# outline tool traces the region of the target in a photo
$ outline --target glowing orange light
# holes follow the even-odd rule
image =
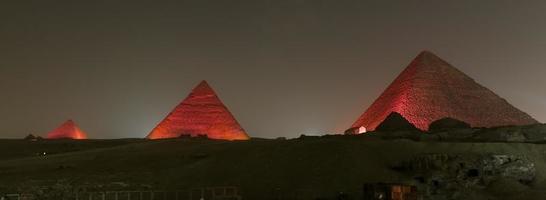
[[[179,137],[182,135],[189,135],[194,136],[205,135],[209,138],[213,139],[234,140],[245,140],[249,139],[248,135],[244,131],[234,117],[229,111],[206,81],[202,81],[198,86],[194,88],[187,98],[181,103],[161,122],[157,125],[147,137],[149,139],[158,139]]]
[[[47,139],[60,139],[64,138],[77,139],[86,139],[88,138],[86,133],[81,130],[72,120],[68,120],[59,127],[52,131],[47,134]]]

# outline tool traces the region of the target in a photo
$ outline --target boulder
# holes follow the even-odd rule
[[[441,170],[446,168],[446,163],[453,157],[448,154],[422,154],[417,156],[416,156],[409,159],[396,164],[392,168],[398,171],[417,171],[417,172],[433,170]]]
[[[446,141],[450,142],[453,141],[457,142],[466,141],[472,141],[475,135],[479,130],[480,129],[455,129],[453,130],[448,130],[444,131],[434,132],[427,134],[423,134],[426,135],[434,135],[438,137],[440,141]]]
[[[420,191],[428,191],[423,195],[428,199],[438,199],[440,194],[455,194],[454,191],[467,191],[478,190],[489,187],[493,183],[499,180],[508,180],[518,182],[522,186],[528,185],[536,179],[537,171],[534,162],[526,157],[521,155],[503,154],[420,154],[392,166],[393,170],[406,173],[415,177]],[[447,199],[465,199],[464,195],[468,193],[460,193],[457,195],[448,197]]]
[[[470,124],[467,123],[459,120],[447,117],[435,121],[430,124],[429,127],[429,131],[432,132],[449,130],[458,129],[467,129],[471,128]]]
[[[23,139],[29,141],[33,141],[37,140],[37,137],[35,135],[31,134],[28,135]]]
[[[483,129],[475,134],[473,138],[477,141],[490,142],[526,142],[527,140],[521,128],[522,127],[511,126],[509,127],[499,127],[495,128]]]
[[[533,125],[530,125],[522,128],[523,134],[526,138],[528,143],[529,142],[537,142],[542,143],[546,142],[546,125],[544,124],[537,124]]]
[[[536,174],[536,170],[534,162],[523,156],[511,155],[491,155],[481,159],[482,167],[481,165],[481,170],[486,174],[496,175],[505,178],[509,178],[520,182],[526,184],[530,183],[535,180]]]
[[[515,126],[497,127],[493,128],[483,129],[479,131],[474,135],[474,139],[478,141],[491,142],[521,142],[542,143],[546,142],[546,124],[533,124],[535,125],[521,126]]]

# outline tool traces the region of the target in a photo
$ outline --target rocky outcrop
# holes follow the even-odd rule
[[[486,188],[494,181],[507,179],[516,181],[523,185],[528,185],[534,181],[536,176],[536,170],[534,162],[524,156],[518,155],[472,155],[430,154],[422,154],[414,157],[408,160],[398,163],[393,166],[394,170],[414,176],[416,184],[423,193],[424,199],[465,199],[465,195],[471,194],[478,190]]]
[[[432,132],[449,130],[460,129],[467,129],[471,128],[470,124],[467,123],[459,120],[447,117],[439,120],[437,120],[433,122],[429,125],[429,131]]]
[[[42,140],[43,138],[39,136],[36,136],[32,134],[27,135],[24,139],[24,140],[29,141],[35,141]]]
[[[396,128],[389,125],[387,131],[373,131],[362,135],[362,137],[373,137],[383,139],[408,139],[416,141],[430,141],[453,142],[496,142],[519,143],[546,143],[546,124],[534,124],[536,125],[500,127],[492,128],[461,128],[445,129],[440,131],[424,132],[414,130],[414,131],[394,129]]]
[[[516,126],[502,127],[487,129],[482,129],[474,134],[473,140],[477,141],[490,142],[518,142],[541,143],[546,143],[546,124],[534,124],[536,125],[522,126]]]
[[[437,136],[434,138],[438,138],[439,141],[450,142],[472,142],[475,135],[478,131],[481,131],[478,129],[456,129],[452,130],[448,130],[430,133],[427,134]]]

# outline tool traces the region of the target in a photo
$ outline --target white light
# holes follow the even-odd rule
[[[358,134],[366,133],[367,131],[365,127],[363,126],[362,126],[358,128]]]

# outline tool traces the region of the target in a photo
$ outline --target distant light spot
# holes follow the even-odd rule
[[[366,133],[367,131],[366,127],[362,126],[358,128],[358,134]]]

